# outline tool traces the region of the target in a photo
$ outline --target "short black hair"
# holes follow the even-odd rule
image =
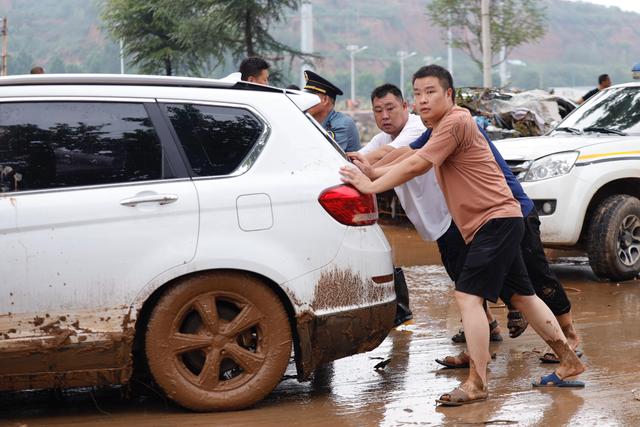
[[[598,78],[598,83],[601,84],[605,82],[605,81],[610,79],[609,75],[607,74],[601,74]]]
[[[413,74],[412,83],[415,83],[416,79],[428,77],[436,77],[439,81],[441,86],[445,91],[450,88],[452,89],[452,98],[455,103],[455,89],[452,76],[450,72],[445,68],[435,64],[424,66],[419,69]]]
[[[382,98],[388,94],[392,94],[402,102],[404,101],[404,99],[401,90],[396,86],[392,84],[388,83],[382,85],[375,88],[371,93],[371,103],[376,98]]]
[[[241,74],[241,79],[245,81],[251,76],[256,77],[263,71],[261,70],[269,69],[270,67],[269,63],[263,59],[258,57],[248,57],[243,60],[240,65],[239,70]]]

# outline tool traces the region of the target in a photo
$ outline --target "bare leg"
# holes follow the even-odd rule
[[[468,351],[471,359],[468,378],[461,386],[471,397],[486,393],[486,368],[490,358],[488,347],[489,341],[489,328],[486,319],[486,314],[483,308],[483,298],[477,296],[455,291],[455,298],[462,316],[463,325],[465,332]]]
[[[572,315],[570,310],[569,312],[562,315],[556,316],[556,318],[564,334],[571,349],[575,350],[580,343],[580,339],[575,330],[573,324]]]
[[[542,300],[535,295],[530,296],[514,295],[511,301],[515,308],[522,312],[537,333],[554,351],[560,360],[560,364],[556,371],[557,375],[562,378],[578,375],[586,370],[586,368],[579,359],[569,345],[562,330],[555,317],[551,311]]]

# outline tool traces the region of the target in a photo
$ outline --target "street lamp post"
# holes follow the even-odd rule
[[[409,52],[402,50],[403,51],[398,51],[397,54],[399,58],[400,64],[400,89],[404,96],[404,60],[408,58],[417,54],[418,53],[414,51],[409,53]]]
[[[350,85],[351,85],[350,89],[351,93],[350,95],[352,104],[354,105],[356,99],[355,90],[355,69],[354,56],[358,53],[368,48],[368,46],[363,46],[361,47],[357,45],[347,45],[346,47],[350,54],[350,66],[351,78]]]

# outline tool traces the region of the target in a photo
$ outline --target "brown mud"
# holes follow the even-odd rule
[[[150,318],[146,335],[145,346],[150,371],[167,396],[185,407],[198,411],[241,409],[263,399],[279,381],[287,367],[292,345],[292,336],[286,311],[277,297],[267,286],[253,276],[227,272],[196,275],[176,285],[161,297]],[[225,368],[227,362],[234,368]],[[204,360],[200,360],[199,355],[204,355]]]
[[[268,397],[249,410],[219,413],[191,413],[175,406],[152,391],[126,399],[119,388],[77,390],[60,392],[0,393],[0,426],[7,426],[135,426],[140,427],[185,425],[194,426],[222,425],[227,426],[445,426],[480,425],[557,426],[640,426],[640,377],[637,372],[640,362],[640,281],[604,282],[594,277],[585,258],[556,255],[552,268],[565,286],[572,302],[575,328],[582,340],[579,347],[584,353],[582,360],[589,369],[577,378],[587,384],[584,389],[533,389],[531,381],[552,372],[558,365],[541,364],[538,358],[551,349],[529,328],[515,340],[503,333],[504,341],[491,344],[491,352],[497,354],[488,369],[488,400],[458,408],[444,408],[435,405],[435,399],[459,385],[466,377],[466,370],[442,369],[433,359],[459,353],[464,346],[450,342],[450,338],[460,327],[460,317],[452,297],[452,285],[439,264],[436,245],[421,242],[416,234],[405,240],[401,236],[409,232],[386,227],[386,232],[394,245],[396,264],[405,266],[415,324],[391,332],[388,338],[375,350],[327,364],[316,370],[311,381],[300,383],[295,378],[295,365],[290,362],[283,379]],[[494,305],[492,310],[501,325],[506,325],[507,309]],[[373,367],[380,362],[391,358],[385,369],[376,371]]]
[[[342,270],[335,268],[334,269],[322,272],[316,288],[315,296],[311,306],[316,311],[333,307],[340,306],[346,307],[381,301],[389,301],[393,296],[394,289],[389,283],[379,284],[370,279],[365,279],[349,270]],[[390,280],[394,280],[391,275]]]

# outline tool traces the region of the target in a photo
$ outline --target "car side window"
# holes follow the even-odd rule
[[[22,102],[0,103],[0,192],[8,192],[118,183],[159,179],[162,175],[162,148],[143,104],[130,103],[84,102],[66,102]]]
[[[198,176],[215,176],[229,174],[236,169],[258,141],[264,130],[264,124],[248,110],[233,107],[186,104],[165,104],[166,111],[189,161],[194,174]]]

